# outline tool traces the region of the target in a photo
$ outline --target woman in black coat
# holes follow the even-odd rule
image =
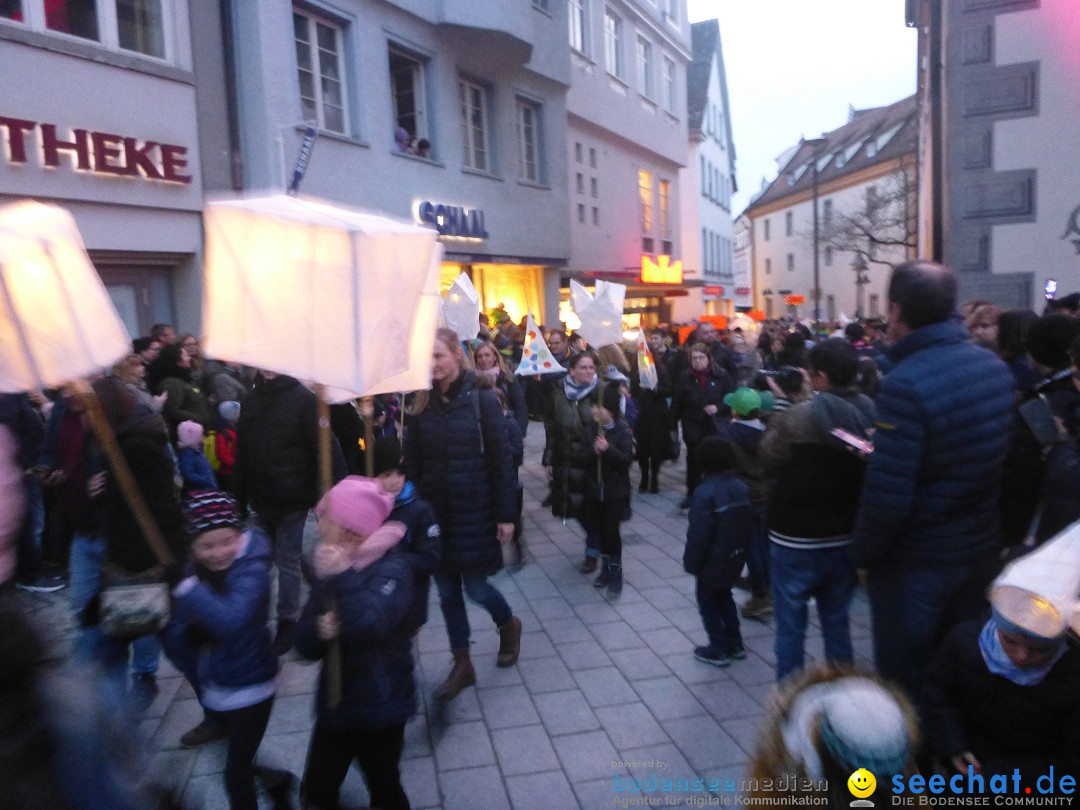
[[[159,355],[149,366],[147,372],[147,386],[152,394],[167,394],[163,407],[162,414],[169,429],[171,438],[175,441],[178,424],[184,421],[195,421],[208,430],[214,425],[213,413],[209,401],[198,386],[187,350],[178,345],[164,346]]]
[[[504,668],[516,662],[520,645],[521,625],[499,591],[486,580],[503,566],[500,544],[511,541],[516,510],[514,476],[504,416],[493,391],[478,388],[473,374],[464,370],[464,353],[455,331],[438,329],[433,351],[432,388],[416,396],[404,446],[406,474],[435,511],[442,537],[441,567],[434,574],[454,658],[453,671],[434,693],[437,699],[449,700],[476,680],[469,654],[469,627],[462,590],[488,611],[499,630],[501,643],[496,664]]]
[[[660,330],[655,330],[647,336],[657,374],[657,385],[655,389],[641,388],[639,374],[634,375],[633,394],[638,403],[640,411],[635,431],[638,460],[641,472],[639,492],[657,493],[659,486],[659,473],[662,462],[675,457],[677,448],[672,435],[674,424],[668,402],[674,393],[669,354],[676,354],[673,350],[668,349],[664,341],[664,333]]]
[[[599,398],[596,356],[587,350],[574,355],[570,359],[567,375],[554,387],[545,418],[545,433],[547,440],[542,459],[547,474],[552,483],[552,514],[557,517],[581,519],[586,489],[586,477],[595,470],[595,455],[592,444],[597,431],[591,407],[599,402]],[[586,575],[597,569],[600,552],[600,537],[586,527],[586,557],[581,569]]]
[[[681,420],[683,439],[687,449],[686,482],[687,494],[680,506],[684,509],[689,507],[691,495],[701,476],[700,466],[696,456],[697,447],[703,438],[718,432],[717,423],[723,424],[730,418],[730,412],[723,404],[723,397],[734,390],[734,385],[729,374],[711,361],[708,348],[702,343],[692,344],[689,350],[690,367],[685,371],[675,387],[672,410],[675,420]]]
[[[508,407],[519,426],[522,438],[527,434],[529,415],[524,389],[517,378],[510,372],[505,359],[491,341],[483,340],[473,351],[476,376],[486,375],[491,378],[495,387],[502,391]]]

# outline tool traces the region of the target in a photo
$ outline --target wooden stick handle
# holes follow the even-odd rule
[[[373,478],[375,473],[374,438],[374,402],[372,396],[363,396],[361,400],[361,406],[360,410],[364,425],[365,471],[367,477]]]
[[[332,440],[329,404],[325,400],[325,390],[323,385],[315,385],[315,392],[318,398],[318,433],[320,494],[324,494],[330,490],[333,482],[332,465]],[[342,668],[340,642],[336,637],[327,643],[324,659],[324,665],[326,677],[326,692],[325,696],[327,707],[333,709],[340,705],[342,686]],[[324,605],[326,612],[336,612],[337,602],[332,583],[328,581],[326,585]]]
[[[156,558],[165,567],[174,566],[176,562],[145,500],[123,455],[113,431],[91,386],[83,379],[68,385],[69,392],[83,407],[91,428],[103,451],[125,501],[131,510],[140,529]]]

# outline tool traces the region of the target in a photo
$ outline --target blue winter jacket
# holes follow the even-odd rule
[[[730,589],[742,571],[746,558],[746,550],[757,531],[750,490],[731,470],[722,474],[709,474],[696,487],[691,499],[686,543],[683,559],[684,570],[714,588]]]
[[[464,373],[451,385],[446,398],[433,388],[427,408],[415,417],[407,430],[404,451],[407,478],[416,484],[420,494],[433,507],[440,527],[442,542],[442,569],[452,572],[493,574],[502,567],[502,553],[497,538],[497,523],[513,523],[517,516],[515,483],[504,415],[493,392],[489,390],[479,390],[477,399],[473,395],[474,380],[472,373]]]
[[[430,504],[418,497],[416,489],[412,482],[406,481],[402,491],[395,500],[395,505],[387,520],[403,523],[408,529],[400,547],[409,557],[414,569],[414,590],[412,604],[406,620],[415,632],[426,623],[428,595],[431,574],[438,569],[441,557],[440,529]]]
[[[202,579],[192,588],[174,601],[172,617],[160,636],[166,653],[198,691],[200,682],[209,681],[220,687],[234,688],[264,683],[273,679],[278,670],[278,662],[272,651],[270,632],[268,628],[270,589],[270,545],[265,535],[254,530],[245,534],[240,554],[217,584]],[[186,574],[193,575],[196,569],[189,565]]]
[[[179,467],[185,491],[198,490],[218,490],[217,480],[209,461],[202,451],[187,447],[180,447],[177,453]]]
[[[342,692],[340,704],[334,710],[325,705],[326,667],[321,675],[316,707],[317,722],[335,730],[376,729],[404,723],[416,710],[411,643],[413,629],[406,620],[412,604],[413,590],[413,566],[400,544],[384,556],[360,571],[351,568],[325,581],[315,583],[296,629],[295,647],[304,657],[314,660],[324,658],[327,645],[316,634],[316,619],[326,613],[327,589],[332,589],[341,629],[339,636]]]
[[[869,459],[851,554],[857,568],[890,564],[921,568],[943,565],[966,565],[987,557],[999,544],[998,502],[1002,467],[1012,431],[1013,377],[1007,366],[990,351],[971,343],[963,326],[954,320],[919,328],[898,342],[888,353],[896,365],[882,382],[876,401],[878,414],[873,453]]]

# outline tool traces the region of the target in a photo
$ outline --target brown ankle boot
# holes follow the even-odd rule
[[[452,650],[454,664],[445,681],[434,690],[434,699],[442,701],[447,701],[451,700],[467,687],[476,684],[475,672],[470,657],[468,649]]]
[[[519,657],[522,626],[520,619],[513,615],[508,622],[499,628],[500,640],[500,647],[496,662],[498,667],[508,667],[513,665]]]

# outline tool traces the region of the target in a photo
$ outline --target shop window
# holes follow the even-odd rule
[[[305,120],[315,121],[320,128],[331,132],[346,133],[346,114],[342,59],[343,47],[343,28],[324,19],[294,8],[293,14],[294,32],[302,115]]]
[[[520,175],[521,179],[533,182],[541,182],[542,164],[540,154],[541,137],[540,132],[540,123],[541,119],[539,105],[520,98],[517,101],[517,129],[519,152]]]
[[[390,83],[395,127],[406,130],[411,140],[429,139],[430,135],[427,123],[424,72],[425,66],[422,60],[392,48],[389,51],[389,63]]]
[[[459,82],[459,99],[461,112],[463,147],[463,166],[480,171],[489,171],[489,151],[487,139],[487,90],[483,86],[461,78]]]

